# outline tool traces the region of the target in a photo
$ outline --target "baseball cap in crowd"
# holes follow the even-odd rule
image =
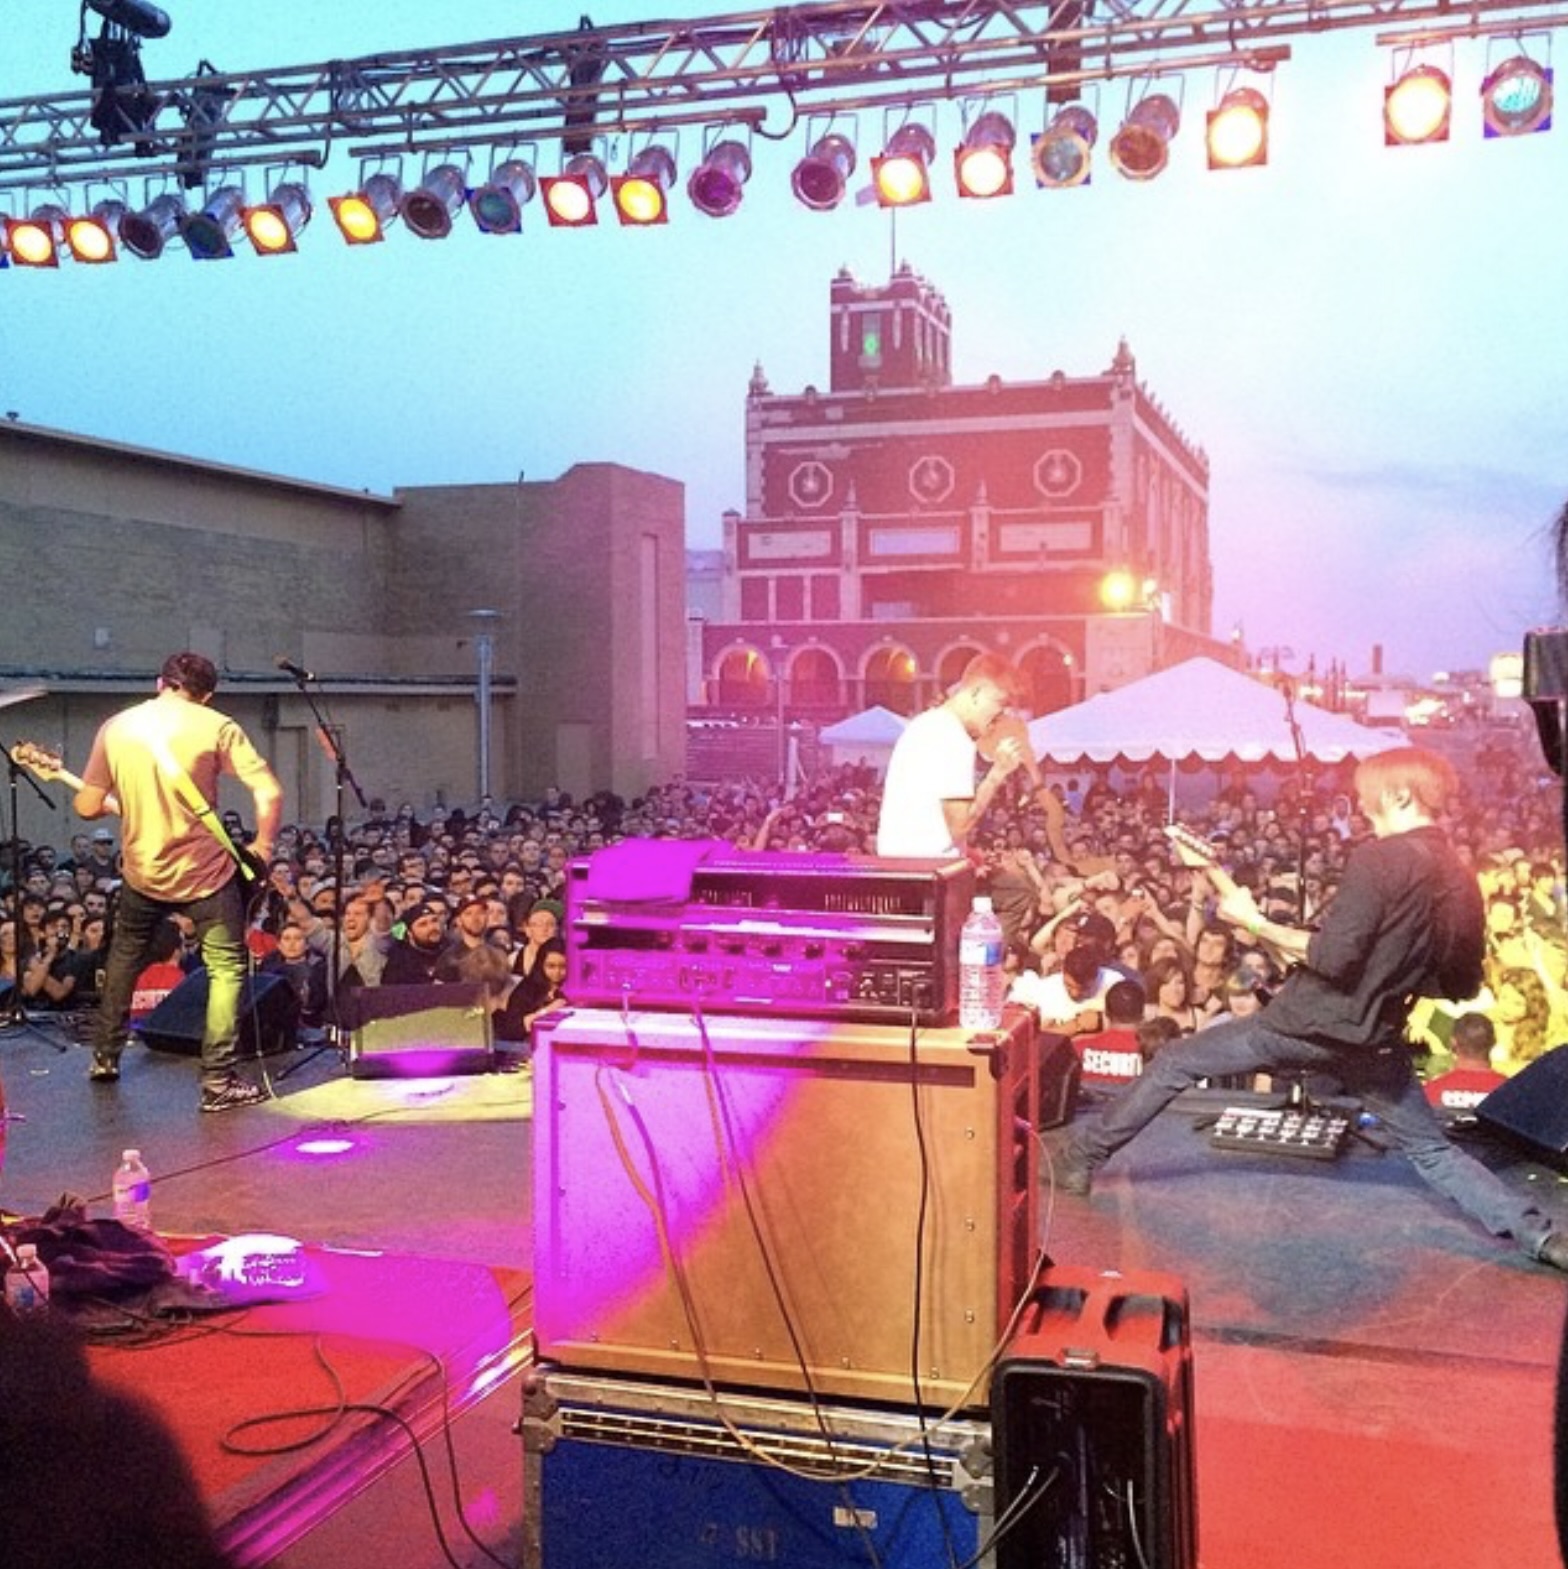
[[[1116,928],[1109,918],[1095,910],[1082,910],[1068,920],[1069,929],[1077,935],[1080,942],[1096,944],[1107,952],[1115,944]]]
[[[424,899],[401,913],[405,927],[411,926],[420,919],[428,915],[440,917],[446,914],[447,908],[443,900],[436,899]]]
[[[103,828],[94,831],[92,837],[94,841],[105,843],[114,843],[114,836],[112,832]]]

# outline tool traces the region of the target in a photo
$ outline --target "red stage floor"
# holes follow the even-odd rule
[[[1552,1518],[1552,1405],[1566,1281],[1485,1235],[1422,1184],[1403,1161],[1356,1146],[1332,1163],[1214,1151],[1189,1118],[1170,1111],[1098,1174],[1093,1198],[1057,1200],[1049,1250],[1058,1259],[1126,1270],[1163,1269],[1183,1277],[1192,1293],[1200,1550],[1205,1569],[1465,1566],[1469,1569],[1545,1569],[1560,1562]],[[1561,1179],[1540,1167],[1499,1156],[1509,1180],[1533,1187],[1543,1208],[1560,1215],[1568,1209]]]

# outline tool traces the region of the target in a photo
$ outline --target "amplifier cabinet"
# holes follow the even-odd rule
[[[555,1017],[536,1043],[534,1145],[535,1332],[540,1355],[562,1366],[907,1404],[984,1406],[986,1375],[1002,1330],[1033,1271],[1038,1177],[1031,1021],[1023,1012],[993,1036],[823,1021],[578,1010]]]
[[[526,1378],[522,1427],[524,1476],[524,1569],[726,1569],[738,1561],[787,1564],[799,1569],[837,1569],[854,1564],[933,1569],[994,1564],[986,1545],[991,1531],[989,1427],[982,1418],[922,1423],[913,1412],[709,1393],[697,1386],[588,1377],[535,1368]]]
[[[1038,1565],[1138,1566],[1142,1569],[1198,1569],[1192,1369],[1187,1293],[1176,1277],[1148,1272],[1124,1275],[1081,1267],[1048,1267],[998,1366],[991,1388],[997,1514],[1016,1523],[997,1543],[996,1569],[1035,1569]]]

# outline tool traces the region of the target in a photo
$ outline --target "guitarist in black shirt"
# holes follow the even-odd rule
[[[1531,1258],[1568,1272],[1568,1234],[1554,1230],[1546,1216],[1448,1140],[1426,1101],[1403,1034],[1410,1006],[1421,995],[1464,999],[1480,988],[1484,920],[1476,882],[1454,858],[1437,823],[1457,782],[1446,758],[1409,746],[1381,753],[1362,762],[1355,775],[1359,802],[1377,837],[1351,853],[1339,891],[1315,933],[1263,918],[1250,892],[1229,883],[1221,892],[1219,915],[1298,964],[1274,999],[1255,1016],[1214,1026],[1158,1053],[1128,1091],[1070,1139],[1057,1166],[1057,1186],[1067,1193],[1088,1194],[1097,1167],[1149,1123],[1174,1096],[1200,1079],[1285,1070],[1320,1073],[1363,1101],[1424,1179],[1497,1235],[1510,1235]]]

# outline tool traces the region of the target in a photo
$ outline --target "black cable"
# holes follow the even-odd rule
[[[908,1043],[912,1120],[916,1141],[919,1171],[919,1193],[916,1217],[910,1357],[911,1386],[928,1480],[928,1487],[936,1512],[950,1569],[956,1569],[957,1552],[947,1515],[941,1504],[942,1485],[931,1443],[919,1366],[924,1275],[924,1247],[931,1183],[930,1159],[920,1101],[918,1047],[919,1025],[918,1009],[912,1005],[909,1024]]]
[[[202,1321],[183,1314],[167,1334],[149,1336],[138,1344],[115,1340],[116,1348],[130,1351],[160,1349],[189,1340],[222,1336],[243,1339],[297,1340],[310,1333],[313,1354],[333,1384],[337,1398],[333,1405],[287,1409],[243,1418],[218,1439],[221,1448],[232,1454],[253,1457],[279,1456],[302,1451],[332,1435],[347,1414],[376,1414],[395,1422],[406,1431],[419,1467],[428,1510],[437,1539],[449,1563],[456,1564],[442,1529],[432,1480],[422,1452],[422,1444],[409,1421],[381,1404],[349,1402],[343,1381],[322,1347],[322,1333],[299,1330],[247,1328],[219,1321]],[[470,1543],[500,1569],[512,1569],[476,1533],[462,1504],[459,1465],[453,1434],[450,1379],[443,1359],[427,1347],[411,1347],[436,1369],[441,1399],[440,1430],[448,1463],[454,1513]],[[302,1438],[273,1445],[247,1445],[235,1441],[234,1435],[254,1428],[312,1417],[328,1418],[319,1428]],[[150,1328],[160,1325],[161,1319],[120,1306],[119,1311],[128,1322]],[[509,1319],[524,1298],[520,1296],[507,1300]],[[105,1299],[94,1299],[94,1306],[117,1307]],[[88,1338],[104,1340],[107,1332],[88,1332]],[[248,1314],[249,1306],[226,1311]]]
[[[786,1301],[783,1285],[769,1250],[761,1220],[747,1182],[733,1120],[733,1110],[725,1091],[700,1001],[693,1006],[692,1015],[703,1048],[704,1070],[717,1104],[723,1136],[728,1148],[719,1152],[722,1160],[726,1154],[733,1165],[747,1218],[767,1280],[799,1370],[810,1409],[824,1443],[830,1466],[838,1463],[837,1443],[811,1372],[809,1359]],[[880,1559],[873,1540],[856,1505],[848,1480],[839,1480],[838,1487],[842,1500],[874,1568],[879,1569]]]

